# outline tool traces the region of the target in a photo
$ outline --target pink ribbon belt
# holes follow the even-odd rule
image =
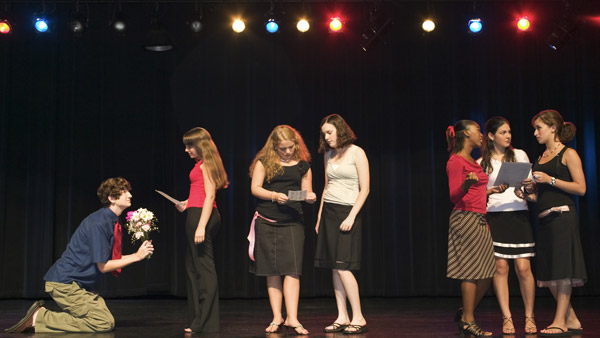
[[[277,221],[266,218],[261,215],[256,211],[253,217],[251,222],[249,234],[248,233],[247,239],[249,242],[248,254],[250,259],[255,262],[254,254],[255,240],[255,222],[257,218],[258,217],[259,217],[267,221],[273,223]]]
[[[570,211],[569,206],[567,205],[562,205],[564,206],[553,207],[544,211],[539,214],[539,218],[543,218],[549,215],[550,213],[555,212],[561,213]]]

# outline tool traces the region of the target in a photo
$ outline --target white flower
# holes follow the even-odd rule
[[[135,239],[140,239],[143,235],[143,233],[141,232],[136,232],[134,236],[137,238]]]

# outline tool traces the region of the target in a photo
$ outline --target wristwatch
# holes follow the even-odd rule
[[[556,178],[555,177],[551,177],[551,181],[550,184],[551,186],[555,186],[556,180]]]

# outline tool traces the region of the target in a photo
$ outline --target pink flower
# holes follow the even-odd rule
[[[133,211],[129,211],[128,213],[127,211],[126,221],[129,221],[132,216],[135,212]]]
[[[149,224],[145,224],[142,226],[142,230],[146,232],[148,232],[150,230],[150,226]]]
[[[143,236],[143,233],[141,232],[136,232],[135,235],[136,239],[140,240],[139,239]]]

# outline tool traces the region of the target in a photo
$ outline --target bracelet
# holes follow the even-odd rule
[[[271,202],[275,202],[274,196],[273,198],[275,192],[273,191],[271,191]]]
[[[551,177],[551,181],[550,184],[551,186],[555,186],[556,180],[556,178],[555,177]]]

